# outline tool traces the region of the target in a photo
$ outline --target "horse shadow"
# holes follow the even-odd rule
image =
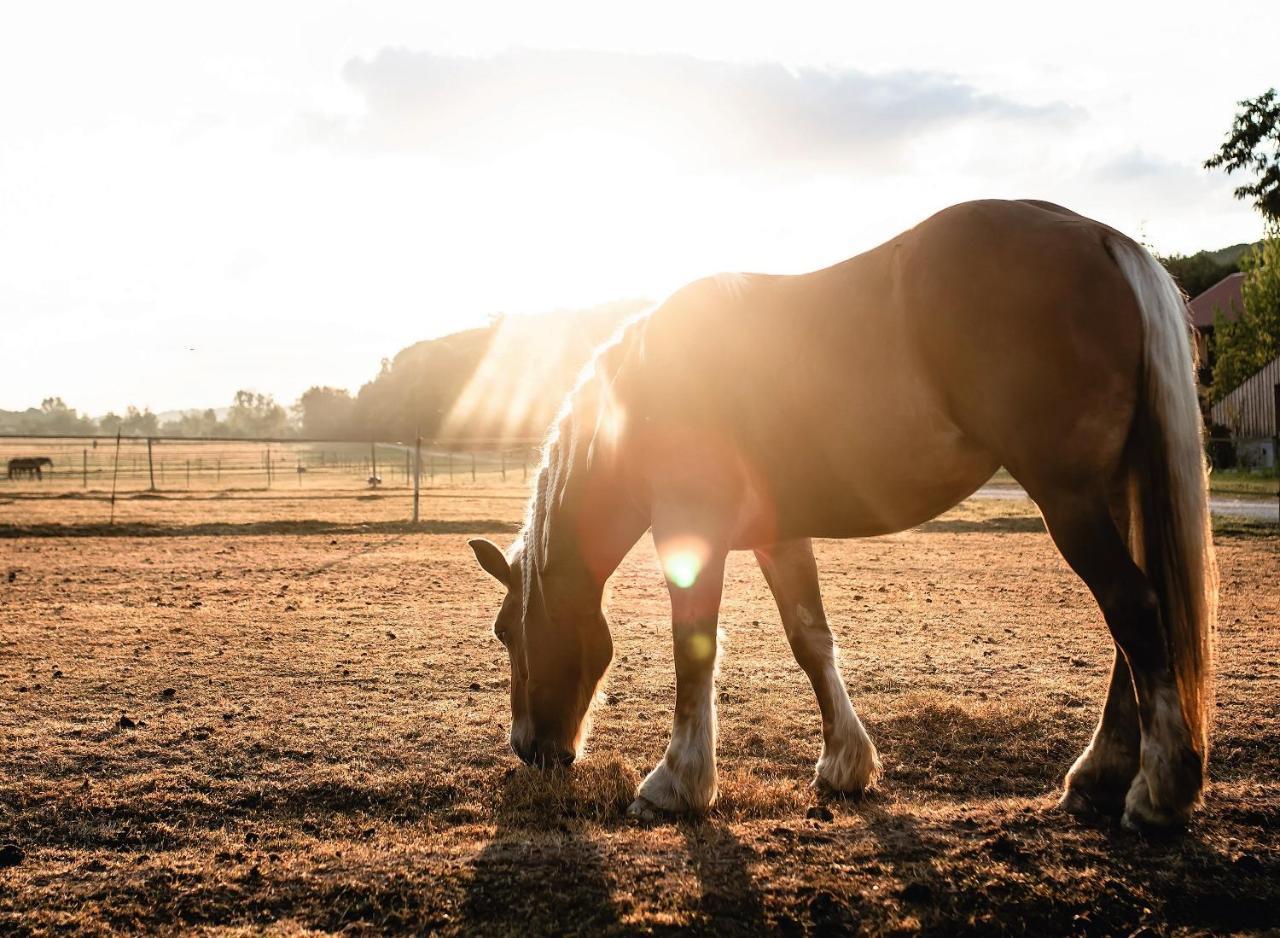
[[[544,771],[521,767],[509,771],[498,793],[493,836],[471,863],[462,908],[468,929],[485,933],[615,933],[627,931],[632,891],[643,881],[691,872],[697,883],[698,898],[692,909],[675,900],[691,919],[682,929],[714,931],[718,934],[756,934],[768,928],[762,897],[751,870],[758,857],[724,824],[713,818],[675,820],[672,826],[683,842],[683,851],[645,851],[642,860],[628,845],[630,838],[614,836],[635,827],[624,815],[634,789],[634,777],[618,772],[611,780],[579,771],[587,765],[566,770]],[[616,839],[619,854],[609,849]]]
[[[690,865],[698,882],[699,892],[696,914],[700,926],[717,934],[758,934],[771,928],[771,923],[767,921],[763,897],[750,868],[757,862],[756,852],[745,844],[724,824],[712,818],[679,821],[677,827],[683,838]]]
[[[509,770],[498,792],[493,836],[472,862],[462,905],[467,930],[489,933],[560,933],[571,931],[599,933],[619,930],[621,919],[614,901],[606,854],[588,833],[592,801],[583,781],[576,778],[572,770],[542,771],[523,766]]]

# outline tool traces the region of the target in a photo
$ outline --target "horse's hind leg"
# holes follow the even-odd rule
[[[1118,816],[1123,812],[1126,793],[1140,768],[1140,732],[1136,696],[1128,664],[1121,649],[1116,645],[1107,695],[1099,722],[1089,745],[1067,773],[1061,806],[1072,813],[1083,814],[1094,811]]]
[[[873,785],[880,771],[880,763],[873,743],[855,712],[835,661],[835,647],[822,604],[816,566],[809,539],[799,539],[779,543],[754,552],[777,603],[788,639],[796,659],[811,681],[822,716],[823,750],[816,767],[815,786],[832,791],[860,793]]]
[[[1116,644],[1122,652],[1135,691],[1134,706],[1140,732],[1139,763],[1124,800],[1124,821],[1131,826],[1140,823],[1163,825],[1184,821],[1199,796],[1203,782],[1202,760],[1192,744],[1172,670],[1158,598],[1148,579],[1134,561],[1102,497],[1056,496],[1038,499],[1049,531],[1064,557],[1091,590],[1101,608]],[[1092,759],[1087,750],[1068,778],[1067,806],[1072,806],[1070,790],[1092,783],[1114,785],[1116,777],[1129,766],[1127,722],[1130,718],[1123,680],[1116,668],[1108,701],[1112,716],[1102,755]],[[1104,707],[1103,725],[1108,724],[1108,713]],[[1105,804],[1108,797],[1095,796]]]
[[[1140,731],[1136,695],[1128,663],[1120,646],[1116,643],[1107,694],[1099,721],[1089,744],[1067,774],[1060,806],[1076,815],[1096,812],[1118,816],[1123,812],[1125,796],[1140,767]],[[1121,537],[1127,540],[1129,520],[1126,493],[1122,482],[1115,486],[1110,497],[1112,518]]]

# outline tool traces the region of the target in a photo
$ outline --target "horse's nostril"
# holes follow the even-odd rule
[[[513,739],[510,744],[513,752],[525,763],[531,765],[535,763],[535,754],[530,748],[520,745]]]

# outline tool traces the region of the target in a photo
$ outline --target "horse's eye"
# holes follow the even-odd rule
[[[504,630],[495,630],[495,634],[498,639],[505,645],[507,642],[507,632]]]

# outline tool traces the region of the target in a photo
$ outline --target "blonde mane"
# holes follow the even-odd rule
[[[517,542],[522,545],[521,558],[526,608],[531,583],[538,571],[546,568],[551,559],[553,538],[559,529],[553,523],[554,515],[564,502],[569,482],[588,468],[606,446],[611,449],[619,436],[625,410],[619,403],[618,377],[626,365],[642,358],[644,329],[650,310],[624,321],[611,339],[601,345],[584,367],[553,421],[543,444],[533,493],[527,505],[523,526]]]

